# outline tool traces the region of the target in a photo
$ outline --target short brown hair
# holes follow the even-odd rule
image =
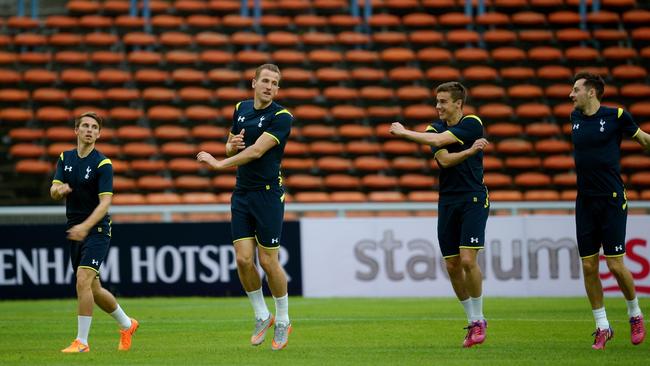
[[[452,101],[462,100],[462,105],[464,105],[466,101],[467,95],[467,91],[466,87],[459,82],[454,81],[452,82],[447,82],[439,85],[436,89],[436,93],[443,92],[449,92],[452,99]]]
[[[574,83],[581,79],[585,79],[584,84],[585,88],[596,89],[596,98],[600,101],[604,93],[605,83],[601,76],[590,72],[585,71],[579,72],[574,76]]]
[[[82,119],[85,117],[89,117],[95,120],[98,124],[99,125],[99,129],[101,130],[103,126],[103,120],[97,113],[92,111],[88,111],[88,112],[83,113],[76,118],[75,121],[75,128],[78,128],[80,124]]]
[[[280,70],[278,66],[274,64],[264,64],[260,66],[255,70],[255,80],[257,80],[262,70],[268,70],[277,73],[280,77],[281,79],[281,74]]]

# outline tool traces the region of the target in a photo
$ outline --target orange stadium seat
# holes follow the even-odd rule
[[[297,172],[299,171],[304,173],[312,171],[315,167],[315,160],[310,158],[305,159],[301,158],[283,158],[282,163],[282,170],[286,172]]]
[[[368,200],[372,202],[404,202],[406,198],[404,194],[400,192],[392,191],[374,191],[369,193],[368,194]]]
[[[51,123],[67,123],[71,121],[73,116],[70,110],[60,107],[49,106],[40,108],[36,111],[35,119],[40,122]]]
[[[349,172],[352,168],[352,162],[348,159],[343,158],[335,156],[327,156],[316,160],[316,165],[318,169],[327,172]]]
[[[316,155],[342,155],[344,152],[344,147],[343,143],[330,141],[313,141],[309,146],[309,153]]]
[[[528,187],[542,187],[547,186],[551,184],[551,177],[543,173],[535,172],[525,172],[527,173],[522,173],[515,176],[514,181],[515,185],[519,186]]]
[[[182,202],[180,195],[176,193],[170,192],[164,192],[160,193],[146,193],[146,200],[147,204],[156,205],[164,205],[181,204]],[[158,184],[152,180],[151,182],[146,182],[145,186],[150,188],[143,188],[149,190],[156,191],[163,190],[159,187],[165,186],[161,180]]]
[[[489,197],[490,201],[522,201],[524,198],[522,192],[517,190],[491,190],[489,193]]]
[[[208,190],[211,186],[209,178],[192,175],[183,175],[174,179],[174,185],[176,189],[184,191],[199,191]]]
[[[434,30],[416,30],[408,33],[408,38],[412,45],[417,49],[434,45],[442,45],[445,39],[442,33]]]
[[[184,19],[178,16],[167,14],[160,14],[152,16],[150,21],[154,31],[162,31],[177,30],[181,29],[184,25]]]
[[[45,132],[43,129],[35,128],[18,127],[16,128],[12,128],[9,132],[9,138],[13,141],[28,141],[35,142],[41,139],[45,136]]]
[[[75,133],[73,129],[72,129],[67,126],[56,126],[54,127],[49,127],[45,132],[45,136],[48,140],[53,141],[62,141],[75,142],[77,138]]]
[[[378,174],[370,174],[365,176],[360,180],[363,186],[373,190],[381,190],[392,189],[398,185],[398,179],[395,177]]]
[[[412,191],[408,193],[408,201],[413,202],[437,202],[439,199],[439,193],[435,191],[431,190],[426,190],[422,191]]]
[[[155,175],[149,175],[138,178],[136,182],[137,188],[146,191],[162,191],[169,190],[174,188],[174,184],[171,179]]]
[[[503,137],[518,137],[523,134],[524,130],[523,126],[519,124],[509,123],[494,123],[496,124],[491,124],[487,126],[487,131],[488,135],[492,136]]]
[[[520,81],[527,82],[535,76],[535,72],[533,68],[520,66],[514,66],[512,67],[505,67],[500,70],[500,76],[506,83],[510,83],[516,81]]]
[[[128,156],[139,158],[148,158],[152,156],[157,155],[159,152],[158,146],[142,142],[132,142],[124,145],[123,148],[123,153]]]
[[[410,174],[405,174],[399,177],[399,186],[410,190],[425,189],[431,189],[436,182],[435,178],[429,175],[417,174],[408,173]]]
[[[18,143],[13,145],[9,149],[9,155],[15,158],[39,158],[45,155],[46,150],[44,146],[31,143]]]
[[[143,205],[147,203],[144,195],[137,193],[122,193],[113,195],[112,204],[117,205]]]
[[[420,158],[416,158],[411,156],[401,156],[393,159],[391,163],[392,170],[401,171],[422,171],[426,169],[427,164],[426,160]]]
[[[353,191],[340,191],[336,192],[332,192],[330,195],[330,202],[363,202],[367,201],[367,196],[363,192]]]
[[[326,192],[299,192],[294,194],[294,198],[296,202],[309,203],[326,203],[330,202],[330,194]]]
[[[568,155],[552,155],[547,157],[543,159],[542,165],[544,169],[555,170],[565,170],[574,169],[575,165],[573,157]]]
[[[466,44],[470,43],[475,44],[480,41],[480,35],[476,31],[464,29],[455,29],[447,32],[446,39],[448,43],[457,45],[460,44]]]
[[[362,156],[354,159],[354,166],[357,170],[369,172],[378,171],[385,171],[389,169],[389,162],[384,158],[373,156]]]
[[[219,199],[217,195],[213,193],[209,192],[188,192],[181,194],[181,200],[183,204],[219,204]]]
[[[575,187],[577,184],[577,177],[575,173],[561,173],[557,174],[552,177],[552,181],[554,185],[571,187]]]
[[[15,172],[22,174],[36,174],[43,175],[50,174],[53,169],[53,165],[48,161],[37,160],[29,159],[25,159],[17,162],[15,166]]]
[[[525,133],[530,136],[535,137],[549,137],[561,135],[561,131],[559,126],[551,123],[537,122],[539,123],[533,123],[525,125]]]
[[[504,164],[506,168],[516,170],[538,170],[541,166],[541,159],[538,157],[506,157]]]
[[[54,158],[58,157],[61,153],[61,152],[74,149],[77,145],[69,142],[56,142],[58,143],[53,143],[48,146],[47,149],[47,154],[50,158]]]
[[[168,164],[168,168],[173,174],[184,173],[191,173],[195,174],[206,167],[200,163],[194,158],[174,158],[170,160]]]
[[[236,184],[236,177],[232,175],[219,174],[212,179],[212,185],[219,190],[226,191],[232,191]]]
[[[322,188],[323,180],[321,177],[303,174],[295,174],[286,178],[286,184],[289,188],[297,190],[318,190]]]
[[[524,201],[555,201],[560,200],[560,193],[556,191],[550,190],[528,190],[524,192]]]
[[[511,138],[502,140],[496,144],[496,150],[503,154],[527,154],[533,152],[533,147],[531,142],[522,139],[514,138]]]
[[[402,24],[406,27],[410,29],[431,29],[437,25],[437,20],[435,16],[431,14],[423,12],[414,12],[405,15],[402,19]]]

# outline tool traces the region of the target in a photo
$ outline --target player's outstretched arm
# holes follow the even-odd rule
[[[264,133],[257,140],[253,145],[246,148],[237,154],[222,160],[217,160],[210,154],[204,151],[199,152],[196,159],[200,162],[205,162],[215,170],[225,169],[230,167],[243,165],[251,161],[258,159],[262,156],[269,150],[279,143],[272,135]]]
[[[646,151],[650,151],[650,134],[647,133],[640,129],[639,129],[638,133],[634,136],[634,138]]]
[[[400,137],[416,142],[416,143],[428,145],[436,147],[442,147],[459,141],[450,133],[443,132],[442,133],[417,132],[406,129],[400,122],[395,122],[391,124],[389,132],[394,135]]]
[[[476,140],[470,148],[456,153],[450,153],[445,149],[441,149],[436,153],[435,158],[439,165],[443,168],[447,168],[452,167],[461,163],[468,158],[483,150],[489,143],[485,138],[481,138]]]

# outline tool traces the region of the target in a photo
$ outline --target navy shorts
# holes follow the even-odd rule
[[[110,244],[110,225],[108,226],[97,226],[92,229],[84,240],[80,242],[76,241],[68,240],[70,247],[70,253],[71,263],[75,273],[77,272],[77,268],[89,268],[99,273],[99,269],[107,255]]]
[[[255,238],[258,244],[263,247],[272,249],[279,248],[280,244],[284,212],[284,190],[280,187],[270,187],[269,189],[257,190],[242,190],[236,189],[233,193],[231,199],[231,213],[232,217],[231,226],[233,243],[243,239],[250,239]]]
[[[480,194],[467,195],[460,201],[439,204],[438,215],[438,239],[442,254],[444,258],[460,255],[460,248],[475,249],[483,249],[485,240],[485,230],[487,221],[489,214],[489,202],[487,197],[487,193],[478,193]]]
[[[627,201],[624,193],[622,194],[617,194],[617,197],[588,197],[578,195],[576,202],[576,234],[579,253],[582,258],[593,256],[599,254],[601,245],[605,256],[620,256],[625,254],[625,244],[627,213]]]

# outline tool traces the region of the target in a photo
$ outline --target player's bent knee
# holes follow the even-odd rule
[[[239,268],[245,268],[254,267],[254,258],[253,256],[243,255],[237,255],[236,261]]]

